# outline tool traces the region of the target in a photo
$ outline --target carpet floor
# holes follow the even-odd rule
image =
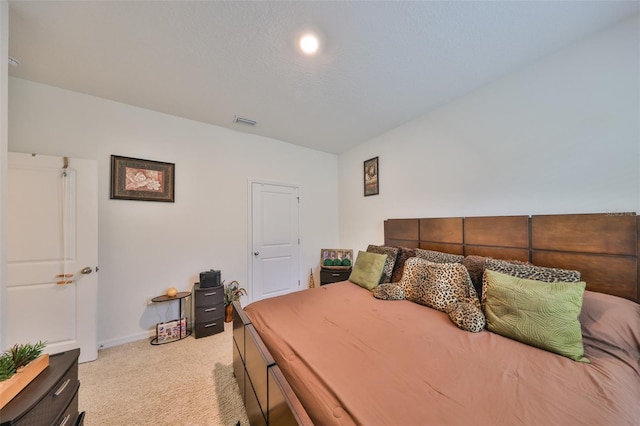
[[[232,323],[225,323],[225,332],[199,339],[190,336],[183,340],[153,347],[148,339],[100,350],[97,361],[79,364],[79,411],[85,411],[85,426],[120,425],[145,425],[234,426],[238,424],[245,426],[249,424],[237,383],[233,375],[232,336]]]

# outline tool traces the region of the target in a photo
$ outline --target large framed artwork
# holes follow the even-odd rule
[[[111,155],[111,190],[110,199],[117,199],[169,202],[175,202],[174,190],[175,186],[175,164],[141,159]]]
[[[364,196],[376,195],[379,194],[379,172],[378,157],[375,157],[368,160],[364,161]]]

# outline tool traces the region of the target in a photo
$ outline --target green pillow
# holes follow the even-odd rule
[[[380,280],[386,261],[387,255],[367,252],[359,251],[351,273],[348,280],[365,288],[371,290],[377,286]]]
[[[488,330],[512,339],[565,356],[576,361],[590,363],[584,355],[581,327],[578,317],[581,310],[586,282],[557,282],[551,283],[519,278],[485,269],[486,291],[485,316]]]

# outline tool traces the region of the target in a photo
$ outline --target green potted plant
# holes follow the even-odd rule
[[[41,357],[43,350],[46,346],[45,342],[41,341],[35,344],[17,344],[13,346],[0,355],[0,409],[4,406],[35,378],[35,377],[49,365],[48,353]]]
[[[242,295],[247,295],[246,289],[242,288],[238,282],[234,280],[230,283],[224,287],[224,294],[225,316],[225,322],[232,322],[233,306],[233,302],[239,300]]]

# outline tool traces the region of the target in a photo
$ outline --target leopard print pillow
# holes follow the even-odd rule
[[[406,299],[444,312],[449,304],[460,301],[470,303],[480,308],[479,300],[466,268],[458,263],[434,263],[413,256],[405,262],[404,273],[399,285],[403,288]]]
[[[387,256],[380,281],[380,284],[390,283],[394,267],[398,253],[398,248],[394,247],[380,246],[373,245],[369,245],[366,252],[369,252],[388,255]]]
[[[381,284],[375,287],[372,292],[375,297],[382,300],[405,300],[404,291],[400,285],[396,284],[384,283],[386,284]]]
[[[486,322],[485,316],[480,308],[476,304],[459,301],[451,303],[447,306],[446,311],[452,322],[460,329],[471,332],[479,332],[484,329]]]
[[[483,257],[474,255],[470,255],[465,257],[461,263],[463,265],[466,267],[469,273],[470,277],[478,295],[481,296],[482,294],[482,279],[484,270],[484,266],[487,259],[487,257]]]
[[[394,267],[391,279],[391,283],[397,283],[401,281],[403,275],[405,262],[410,258],[415,256],[415,248],[398,247],[398,253]]]
[[[581,273],[576,270],[568,270],[555,268],[543,267],[530,264],[516,264],[506,261],[490,258],[487,259],[483,268],[519,278],[528,279],[546,282],[580,282]],[[487,285],[487,279],[483,273],[481,303],[484,308],[486,297],[485,292]]]
[[[531,264],[515,263],[512,261],[507,261],[490,258],[486,258],[485,269],[487,269],[520,278],[546,282],[579,282],[581,275],[579,271],[537,266]]]
[[[447,253],[443,252],[421,249],[415,249],[416,258],[417,257],[436,263],[461,263],[465,256]]]

